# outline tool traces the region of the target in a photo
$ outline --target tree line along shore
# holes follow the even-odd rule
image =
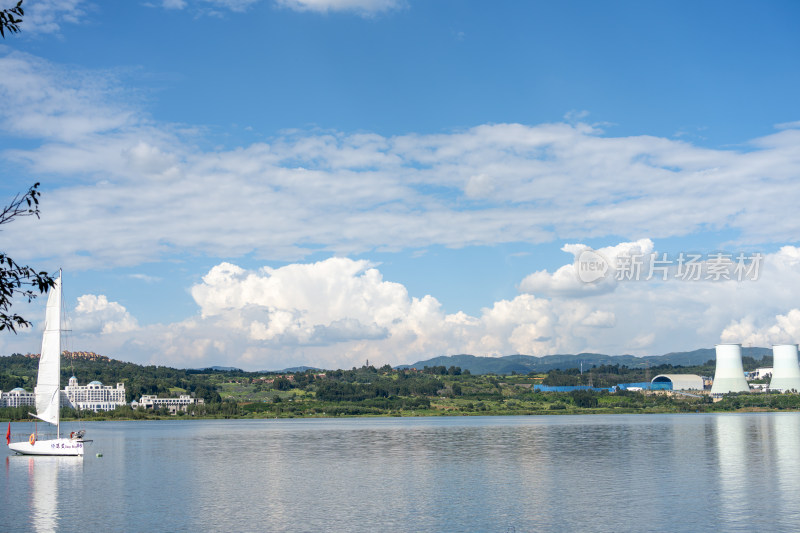
[[[604,389],[620,383],[642,382],[660,373],[713,375],[714,361],[695,366],[659,365],[645,369],[616,365],[602,365],[587,369],[557,369],[542,373],[500,375],[471,373],[458,367],[431,366],[422,369],[364,366],[347,370],[309,370],[279,373],[208,369],[197,370],[138,365],[101,357],[92,359],[74,358],[62,368],[62,383],[74,374],[80,382],[125,383],[128,405],[106,412],[78,411],[62,407],[62,419],[105,420],[151,419],[191,417],[208,418],[276,418],[366,416],[508,415],[707,412],[800,410],[800,394],[750,394],[726,395],[721,402],[712,402],[708,395],[687,396],[658,391],[616,391],[575,390],[568,392],[550,392],[534,390],[536,385],[562,386],[589,385]],[[0,390],[7,391],[16,387],[34,390],[38,358],[15,354],[0,358]],[[204,404],[192,405],[172,416],[164,409],[148,410],[131,408],[129,403],[145,394],[166,397],[188,394],[204,400]],[[0,420],[29,420],[29,407],[0,408]],[[768,365],[771,361],[744,357],[746,370]]]

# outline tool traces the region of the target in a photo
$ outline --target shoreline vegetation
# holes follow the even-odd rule
[[[500,375],[471,373],[458,367],[431,366],[421,369],[364,366],[347,370],[269,373],[211,369],[187,370],[156,366],[142,366],[101,357],[72,360],[62,371],[62,383],[74,374],[81,383],[97,380],[106,384],[125,383],[128,402],[147,394],[165,397],[187,394],[203,399],[205,403],[189,406],[186,412],[171,414],[164,409],[148,410],[131,408],[129,404],[108,412],[77,411],[62,407],[62,420],[102,421],[107,420],[222,419],[447,416],[503,416],[526,415],[670,413],[740,412],[800,410],[800,394],[756,393],[726,395],[721,401],[713,402],[707,392],[692,391],[691,395],[662,391],[610,391],[576,390],[565,392],[536,391],[534,385],[565,386],[587,385],[605,389],[621,383],[638,383],[660,373],[714,375],[714,361],[687,367],[663,365],[643,369],[617,365],[602,365],[587,369],[557,369],[542,373]],[[0,358],[0,390],[7,391],[17,387],[33,390],[38,358],[16,354]],[[29,405],[15,408],[0,408],[0,421],[29,421]],[[770,365],[771,361],[744,357],[746,370]]]

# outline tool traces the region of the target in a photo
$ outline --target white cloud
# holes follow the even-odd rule
[[[579,123],[584,119],[590,115],[589,111],[585,110],[572,110],[564,114],[564,120],[568,123],[574,124]]]
[[[70,325],[76,335],[93,334],[99,333],[104,334],[133,332],[138,329],[137,321],[131,316],[123,306],[116,302],[109,302],[105,295],[84,295],[79,297]]]
[[[68,186],[45,195],[47,217],[35,227],[44,233],[40,248],[68,254],[76,237],[89,242],[83,252],[95,264],[132,264],[171,252],[191,251],[231,256],[254,252],[265,259],[298,259],[307,253],[304,243],[321,243],[329,253],[350,254],[377,248],[392,250],[440,245],[456,247],[507,242],[548,242],[558,235],[654,234],[667,237],[692,233],[701,225],[738,230],[744,242],[761,242],[793,238],[798,222],[786,216],[767,226],[754,220],[768,215],[770,202],[779,210],[800,197],[783,179],[761,180],[759,176],[786,174],[794,156],[782,149],[762,154],[763,164],[744,163],[745,169],[707,170],[728,175],[724,178],[697,179],[697,150],[662,140],[654,144],[670,145],[670,166],[678,165],[673,150],[686,151],[685,175],[641,163],[641,151],[626,161],[618,160],[625,143],[637,144],[636,140],[606,139],[570,126],[497,125],[444,136],[409,136],[387,139],[376,136],[316,135],[288,137],[219,154],[194,152],[169,135],[136,125],[112,135],[71,127],[57,138],[85,132],[86,142],[76,145],[50,142],[35,150],[6,153],[31,165],[32,172],[105,177],[92,187]],[[536,154],[554,142],[575,145],[562,157]],[[527,134],[546,146],[524,150],[520,143]],[[60,227],[59,242],[47,242],[50,225]],[[611,164],[608,173],[587,182],[583,177]],[[718,152],[717,159],[756,157]],[[462,209],[463,202],[481,195],[481,203]],[[88,214],[83,224],[72,215],[76,211]],[[591,155],[572,155],[578,151],[594,150]],[[118,124],[125,124],[125,114],[118,114]],[[427,191],[449,191],[450,197]],[[501,136],[504,143],[488,149]],[[589,160],[576,168],[573,160]],[[714,191],[709,190],[713,181],[721,182]],[[524,283],[538,287],[535,277]],[[468,194],[459,198],[465,182]],[[715,197],[713,204],[700,199]]]
[[[404,5],[404,0],[276,0],[276,4],[298,11],[309,11],[323,13],[338,11],[352,11],[364,15],[369,16],[399,8]]]
[[[272,341],[289,344],[315,344],[325,341],[344,341],[385,336],[385,329],[406,316],[414,303],[402,285],[384,281],[379,272],[364,261],[354,261],[343,258],[332,258],[325,261],[306,265],[296,264],[276,269],[265,268],[257,272],[248,272],[234,265],[223,263],[211,269],[200,284],[192,287],[192,294],[201,311],[202,318],[212,318],[239,328],[255,340]]]
[[[497,356],[518,353],[536,355],[583,352],[657,354],[712,345],[718,341],[760,345],[800,341],[800,314],[793,295],[800,289],[800,248],[788,246],[765,256],[758,281],[685,281],[678,279],[616,282],[614,291],[587,295],[572,292],[554,293],[547,298],[525,293],[495,302],[474,316],[461,312],[446,314],[434,295],[412,296],[402,284],[384,279],[378,267],[368,262],[336,257],[314,263],[248,270],[229,262],[216,265],[190,290],[199,310],[196,316],[176,323],[140,326],[124,307],[102,296],[82,295],[71,316],[76,346],[126,360],[191,367],[224,363],[251,369],[277,369],[300,363],[329,368],[348,368],[365,362],[399,364],[455,353]],[[0,339],[2,350],[25,352],[37,344],[39,332],[25,332],[12,339]],[[607,250],[620,252],[635,248],[634,243],[622,243]],[[640,250],[658,249],[650,240],[637,244]],[[563,247],[571,255],[579,245]]]
[[[145,274],[138,273],[129,275],[131,278],[143,281],[147,283],[154,283],[162,281],[162,278],[156,276],[152,276]]]
[[[616,323],[616,318],[613,312],[595,310],[591,312],[581,323],[583,326],[600,327],[613,327]]]
[[[656,336],[655,332],[651,332],[649,333],[644,333],[635,337],[630,344],[632,349],[638,351],[644,349],[649,348],[655,340]]]
[[[621,258],[636,256],[645,256],[652,253],[654,244],[650,239],[641,239],[635,242],[621,243],[612,247],[606,247],[596,250],[607,264],[609,268],[607,275],[593,283],[587,283],[581,280],[576,270],[576,263],[567,264],[558,269],[552,274],[544,270],[535,272],[524,278],[520,284],[520,291],[535,294],[550,296],[568,296],[573,297],[590,296],[613,291],[617,285],[614,270]],[[561,250],[573,255],[575,261],[577,261],[582,252],[591,248],[583,244],[566,244]]]
[[[235,12],[243,12],[247,10],[250,6],[258,2],[260,0],[203,0],[204,2],[220,7],[228,9]]]
[[[734,274],[735,258],[729,271],[734,279],[714,281],[707,278],[708,271],[704,270],[699,281],[686,280],[677,273],[678,252],[665,258],[672,263],[666,282],[658,274],[648,281],[649,254],[654,253],[659,260],[665,257],[648,238],[636,243],[624,243],[601,250],[610,257],[624,257],[625,253],[644,254],[640,280],[609,281],[607,290],[582,291],[572,264],[562,266],[552,273],[543,270],[525,278],[520,289],[550,297],[555,307],[571,303],[584,305],[601,315],[591,315],[585,321],[572,320],[572,324],[604,324],[608,326],[583,335],[587,342],[581,350],[621,353],[655,354],[712,345],[719,341],[758,345],[782,342],[800,342],[800,315],[793,295],[800,289],[800,247],[786,246],[774,253],[763,254],[757,279],[738,280]],[[583,245],[567,245],[562,249],[576,257]],[[565,312],[563,307],[558,309],[563,320]],[[610,314],[602,321],[603,313]],[[708,260],[702,267],[708,269]],[[772,322],[767,317],[776,317]],[[573,327],[572,334],[579,330]]]
[[[344,366],[365,360],[397,363],[448,353],[494,354],[587,351],[656,353],[713,344],[723,330],[728,340],[794,335],[793,295],[800,287],[800,249],[789,246],[767,256],[758,282],[684,283],[605,282],[580,284],[571,261],[552,271],[539,270],[521,280],[519,297],[489,303],[479,314],[445,313],[435,295],[411,296],[403,285],[384,280],[376,264],[341,257],[376,250],[402,250],[525,242],[582,241],[619,235],[626,242],[598,250],[612,261],[627,254],[656,252],[657,238],[683,236],[709,230],[732,233],[746,249],[772,242],[796,242],[800,219],[775,213],[792,213],[800,200],[795,171],[800,167],[800,132],[791,123],[775,134],[750,141],[745,150],[701,148],[688,143],[648,136],[613,137],[587,124],[492,124],[444,134],[387,136],[324,131],[291,131],[265,142],[232,149],[201,150],[200,132],[157,123],[127,98],[119,73],[67,70],[30,55],[10,53],[0,57],[1,129],[26,138],[25,147],[1,152],[5,162],[31,177],[46,176],[40,221],[23,220],[4,229],[4,250],[17,260],[62,265],[66,268],[109,268],[197,256],[299,261],[313,253],[340,256],[316,263],[250,271],[221,260],[192,291],[199,315],[178,323],[141,327],[120,304],[88,294],[75,310],[90,349],[148,360],[214,364],[222,360],[252,368],[281,368],[287,362]],[[568,243],[562,249],[573,258],[588,246]]]
[[[724,343],[740,343],[745,345],[766,346],[781,344],[798,344],[800,340],[800,309],[794,308],[784,315],[778,315],[774,317],[774,323],[758,327],[753,316],[748,316],[738,321],[733,322],[723,330],[719,340]]]
[[[497,302],[475,318],[460,312],[448,316],[433,296],[411,297],[403,285],[383,280],[379,270],[365,262],[339,257],[311,264],[292,264],[280,268],[249,271],[228,263],[216,265],[191,292],[201,311],[200,318],[180,324],[182,334],[189,338],[224,339],[230,363],[259,368],[278,367],[288,361],[326,367],[348,367],[367,358],[375,362],[396,364],[448,353],[475,353],[493,355],[524,353],[540,355],[577,348],[582,345],[581,335],[614,325],[614,314],[577,302],[555,302],[526,295]],[[175,353],[178,360],[189,360],[188,356]]]
[[[469,178],[464,189],[467,196],[473,198],[478,198],[487,197],[494,191],[495,187],[492,178],[486,174],[479,174]]]
[[[793,242],[800,231],[800,218],[772,216],[777,212],[791,212],[800,199],[800,188],[795,186],[800,130],[788,129],[752,141],[748,151],[705,149],[683,142],[647,136],[616,138],[585,124],[495,124],[444,134],[385,137],[376,134],[296,131],[259,143],[229,150],[201,151],[196,140],[200,132],[154,122],[133,103],[119,104],[124,92],[118,73],[69,71],[26,54],[13,53],[0,57],[0,95],[7,104],[0,111],[0,128],[30,137],[38,147],[3,151],[6,160],[29,169],[30,176],[48,175],[41,222],[8,229],[18,257],[52,257],[67,268],[110,267],[164,259],[187,253],[233,258],[246,254],[269,260],[299,260],[316,250],[346,256],[376,249],[392,251],[433,246],[458,247],[517,242],[541,243],[561,239],[587,239],[617,235],[637,243],[643,234],[653,238],[682,236],[709,229],[738,234],[737,242],[750,245],[768,242]],[[568,268],[551,276],[536,272],[522,283],[523,290],[549,295],[601,291],[574,285]]]
[[[24,33],[59,33],[63,24],[81,24],[85,15],[84,5],[86,5],[85,0],[38,0],[34,2],[26,2],[22,5],[26,12],[20,27]]]
[[[73,149],[69,155],[75,158],[77,145],[91,135],[110,133],[120,128],[136,124],[132,110],[111,97],[118,82],[113,74],[83,71],[76,67],[63,68],[25,53],[12,52],[0,58],[0,69],[10,74],[0,78],[0,97],[7,104],[0,114],[0,127],[14,135],[60,142],[76,143],[66,145]]]
[[[331,368],[358,366],[367,358],[374,362],[397,364],[448,353],[474,353],[497,355],[517,352],[539,354],[576,349],[584,342],[572,334],[612,327],[614,316],[581,303],[557,303],[527,295],[497,302],[475,318],[461,312],[449,315],[443,312],[440,304],[433,296],[411,297],[404,285],[384,280],[378,269],[366,262],[333,257],[317,263],[288,265],[280,268],[249,271],[225,262],[216,266],[191,290],[200,311],[197,316],[177,323],[140,326],[119,303],[110,302],[103,296],[83,295],[72,313],[75,343],[121,359],[189,367],[223,362],[252,369],[279,368],[299,363]],[[21,341],[31,343],[31,336]]]
[[[365,17],[369,17],[400,8],[405,7],[405,0],[273,0],[275,5],[301,12],[325,13],[334,12],[352,12]],[[194,0],[193,5],[203,13],[220,15],[220,9],[241,13],[263,0]],[[162,0],[160,6],[166,9],[185,9],[189,4],[188,0]],[[73,0],[77,3],[81,0]]]
[[[790,121],[792,122],[787,122],[774,125],[776,129],[795,129],[800,128],[800,121]]]

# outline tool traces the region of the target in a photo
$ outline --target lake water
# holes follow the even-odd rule
[[[247,531],[446,532],[609,531],[800,531],[800,413],[766,413],[762,414],[727,414],[329,419],[112,422],[83,424],[93,442],[83,459],[5,456],[0,506],[0,531]],[[29,431],[26,424],[13,424],[12,432]]]

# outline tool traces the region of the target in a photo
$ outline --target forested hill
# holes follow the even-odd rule
[[[85,385],[94,380],[113,386],[117,383],[124,383],[126,388],[126,398],[128,402],[138,398],[143,394],[171,395],[175,392],[186,391],[208,401],[219,401],[219,395],[202,372],[154,365],[146,366],[116,360],[91,354],[95,357],[64,357],[61,368],[61,382],[64,386],[73,374],[81,385]],[[16,354],[9,356],[0,356],[0,390],[8,391],[18,386],[32,392],[35,384],[39,360],[38,355],[25,355]]]
[[[191,393],[210,402],[220,402],[220,384],[235,378],[260,379],[263,375],[302,372],[309,367],[303,367],[275,372],[249,372],[229,367],[215,367],[203,369],[178,369],[162,366],[145,366],[116,360],[88,352],[69,354],[62,363],[62,384],[66,384],[70,376],[75,375],[82,386],[96,380],[112,386],[119,382],[125,383],[127,400],[137,399],[143,394],[173,396],[183,393]],[[656,372],[673,367],[694,367],[709,363],[703,371],[713,374],[714,349],[700,349],[689,352],[679,352],[656,356],[637,357],[630,355],[613,356],[591,353],[554,355],[539,357],[523,355],[513,355],[502,357],[481,357],[470,355],[444,356],[397,367],[422,369],[427,366],[442,368],[458,367],[473,374],[495,374],[499,375],[539,373],[546,373],[552,370],[565,370],[582,368],[587,371],[594,367],[610,366],[627,367],[632,371],[650,369]],[[38,366],[38,355],[0,356],[0,390],[7,391],[19,386],[30,391],[34,388]],[[748,368],[757,365],[771,366],[771,351],[766,348],[742,348]]]
[[[118,382],[125,383],[127,402],[149,393],[168,398],[189,394],[206,400],[203,404],[192,406],[189,412],[180,411],[176,416],[222,417],[270,417],[384,415],[405,416],[456,414],[539,414],[591,412],[691,412],[748,408],[771,409],[800,408],[800,395],[756,395],[746,400],[735,399],[713,405],[697,397],[657,397],[625,392],[611,394],[607,389],[621,383],[639,383],[662,373],[687,373],[710,376],[714,373],[713,350],[642,358],[629,356],[611,357],[600,354],[559,355],[540,358],[519,355],[500,358],[477,357],[466,355],[434,359],[417,363],[422,369],[394,369],[388,365],[377,368],[368,365],[348,370],[285,372],[247,372],[237,369],[178,369],[160,366],[142,366],[97,356],[64,358],[60,383],[64,386],[73,374],[82,386],[96,380],[113,387]],[[7,391],[16,387],[34,390],[39,359],[35,356],[13,355],[0,358],[0,389]],[[122,406],[112,412],[95,416],[118,418],[142,418],[170,416],[165,409],[159,413]],[[758,359],[751,357],[770,353],[768,349],[745,350],[743,365],[745,370],[771,365],[771,355]],[[27,420],[29,407],[0,407],[0,419]],[[606,391],[540,392],[536,386],[594,386]],[[547,371],[535,370],[537,362],[543,368],[549,364]],[[700,360],[700,365],[680,364]],[[578,371],[582,360],[584,372]]]
[[[426,366],[430,367],[439,366],[449,367],[456,366],[475,374],[510,374],[514,372],[521,374],[533,372],[547,372],[554,369],[566,370],[580,367],[582,362],[584,369],[604,365],[624,365],[630,368],[644,368],[664,365],[683,366],[697,366],[715,359],[715,348],[704,348],[687,352],[675,352],[662,355],[653,355],[640,357],[631,355],[621,355],[615,356],[594,353],[562,354],[538,357],[526,355],[512,355],[501,357],[484,357],[465,354],[439,357],[417,362],[411,365],[402,365],[397,368],[413,368],[422,369]],[[759,360],[766,356],[771,358],[771,350],[767,348],[749,347],[742,349],[743,356]]]

